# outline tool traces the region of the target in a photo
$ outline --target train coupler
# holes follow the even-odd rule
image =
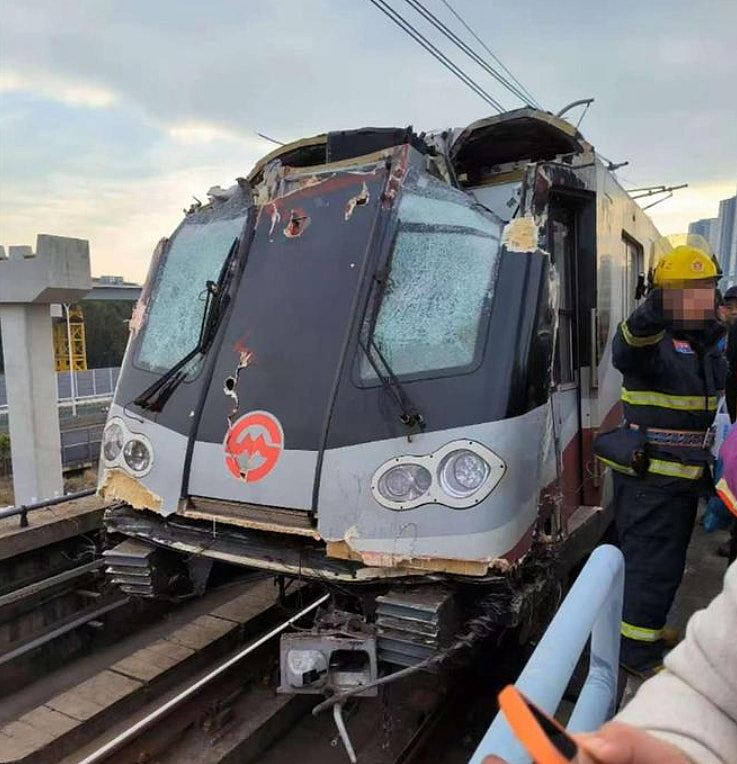
[[[282,634],[280,645],[280,693],[312,694],[339,693],[350,691],[373,682],[378,678],[376,639],[373,628],[359,616],[341,611],[333,610],[319,614],[311,631]],[[355,694],[359,697],[375,697],[379,691],[375,686]]]

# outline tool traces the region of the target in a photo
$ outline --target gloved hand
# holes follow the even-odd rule
[[[653,288],[648,294],[645,302],[649,307],[653,314],[657,316],[663,317],[663,290],[660,288]]]
[[[657,288],[650,291],[644,302],[636,308],[626,321],[632,333],[642,336],[656,333],[664,329],[669,323],[664,311],[663,304],[663,289]]]

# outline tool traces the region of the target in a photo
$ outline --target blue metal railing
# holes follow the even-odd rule
[[[594,550],[562,604],[515,684],[518,689],[543,710],[552,715],[556,712],[570,679],[590,636],[591,640],[589,672],[569,721],[568,731],[583,732],[596,729],[614,714],[616,702],[624,574],[624,562],[621,552],[613,546],[603,545]],[[528,764],[530,758],[512,732],[503,716],[499,713],[484,736],[468,764],[481,764],[485,756],[495,754],[511,764]]]

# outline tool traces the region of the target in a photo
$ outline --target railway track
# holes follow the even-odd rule
[[[98,554],[101,543],[94,533],[28,551],[0,563],[0,676],[0,698],[31,682],[58,663],[114,638],[119,629],[140,608],[118,589],[105,581],[103,560]]]
[[[218,764],[255,761],[276,764],[299,757],[301,764],[349,762],[348,747],[355,748],[358,762],[369,764],[404,764],[416,760],[414,753],[427,737],[423,731],[437,725],[443,700],[449,689],[447,678],[425,673],[383,688],[380,697],[346,702],[339,721],[346,726],[342,736],[330,711],[315,718],[309,713],[323,698],[318,695],[288,695],[276,693],[279,635],[289,629],[309,627],[311,614],[329,602],[330,594],[312,585],[294,586],[284,594],[273,578],[230,584],[226,601],[220,591],[219,605],[207,610],[207,595],[203,598],[204,612],[164,632],[161,627],[134,650],[105,665],[103,669],[68,686],[0,726],[0,762],[19,764],[79,764],[149,762],[163,764],[190,761]]]
[[[53,607],[60,612],[54,617],[41,619],[45,623],[14,641],[10,641],[0,648],[0,671],[9,663],[35,652],[60,637],[89,624],[97,624],[103,616],[128,604],[131,599],[115,591],[103,592],[99,585],[104,562],[100,557],[91,561],[65,570],[8,592],[0,596],[0,626],[9,632],[25,630],[17,627],[19,622],[37,621],[38,610],[45,608],[51,610],[50,604],[56,605],[60,600],[71,600],[64,608]]]

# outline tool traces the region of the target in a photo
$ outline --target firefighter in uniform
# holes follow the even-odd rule
[[[708,436],[727,371],[720,341],[725,330],[715,319],[715,291],[718,274],[713,259],[701,249],[685,245],[674,248],[656,264],[652,289],[647,298],[618,328],[613,344],[613,365],[623,374],[622,398],[625,422],[621,428],[598,436],[595,448],[598,457],[613,469],[615,522],[625,562],[625,583],[621,659],[624,668],[645,677],[660,669],[665,646],[663,635],[666,619],[683,574],[687,549],[695,521],[698,498],[710,491]]]

